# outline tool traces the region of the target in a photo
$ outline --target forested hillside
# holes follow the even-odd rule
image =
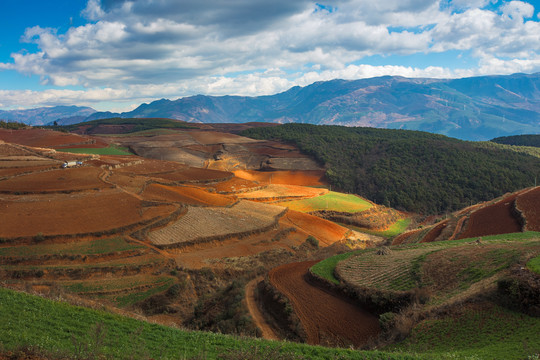
[[[459,209],[465,206],[497,197],[507,192],[534,185],[535,176],[540,175],[540,159],[535,157],[500,148],[496,144],[467,142],[439,135],[415,131],[333,126],[320,126],[304,124],[288,124],[280,126],[245,130],[242,135],[260,139],[277,139],[295,144],[304,152],[313,156],[327,167],[327,176],[331,184],[340,190],[359,194],[379,203],[399,209],[426,214],[438,214]]]
[[[516,135],[514,136],[499,137],[491,140],[493,142],[501,144],[512,145],[525,146],[540,147],[540,135]]]

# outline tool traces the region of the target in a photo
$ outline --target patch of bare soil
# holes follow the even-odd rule
[[[478,209],[471,214],[464,230],[458,237],[458,239],[468,238],[481,236],[519,232],[522,230],[519,220],[513,211],[513,203],[519,193],[515,193],[491,205]]]
[[[332,295],[328,292],[310,284],[304,278],[309,268],[316,263],[315,261],[288,264],[272,269],[269,273],[270,283],[289,299],[306,332],[307,343],[315,345],[348,346],[348,345],[361,346],[365,344],[372,338],[377,336],[380,331],[378,317],[375,316],[345,300]]]
[[[516,204],[517,208],[522,214],[525,220],[525,231],[540,231],[540,186],[534,189],[523,194],[518,196],[516,200]]]
[[[255,294],[255,290],[258,282],[262,281],[262,278],[257,278],[250,281],[245,287],[245,294],[246,304],[249,312],[255,324],[261,331],[263,339],[276,340],[280,339],[278,335],[266,320],[262,312],[257,304],[257,302]]]

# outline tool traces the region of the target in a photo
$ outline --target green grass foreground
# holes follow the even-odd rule
[[[127,148],[114,145],[109,146],[104,148],[80,148],[58,149],[55,150],[59,152],[64,152],[80,154],[85,154],[108,155],[134,155],[129,152]]]
[[[376,351],[359,351],[331,348],[286,342],[270,341],[203,332],[185,331],[133,319],[101,311],[79,307],[1,288],[0,289],[0,351],[14,350],[23,346],[32,346],[52,354],[66,354],[71,357],[85,358],[136,359],[217,359],[221,358],[238,359],[272,358],[289,359],[416,359],[422,357],[400,353],[395,354]]]
[[[540,256],[538,256],[532,259],[527,263],[527,267],[532,271],[538,274],[540,274]]]
[[[458,358],[481,359],[502,359],[506,360],[519,359],[538,359],[540,352],[540,319],[494,305],[489,309],[482,309],[482,311],[472,308],[467,308],[460,314],[450,317],[425,321],[416,326],[409,337],[405,341],[387,348],[393,350],[424,353],[436,360],[451,351]]]

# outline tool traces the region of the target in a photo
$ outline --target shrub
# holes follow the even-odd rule
[[[307,237],[306,242],[313,246],[313,247],[318,248],[319,248],[319,243],[318,239],[317,239],[311,235]]]
[[[44,235],[42,234],[44,233],[39,232],[38,234],[34,236],[33,240],[35,241],[33,242],[39,243],[44,241],[45,239]]]

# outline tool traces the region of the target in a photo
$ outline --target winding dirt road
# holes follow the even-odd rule
[[[246,285],[245,290],[245,296],[248,309],[256,325],[262,332],[262,337],[265,339],[274,340],[278,340],[279,338],[270,325],[266,321],[262,313],[257,305],[255,294],[255,289],[258,282],[262,280],[262,278],[257,278],[252,280]]]
[[[372,337],[376,336],[380,331],[378,318],[348,301],[337,297],[322,289],[309,284],[304,277],[310,267],[314,265],[315,261],[288,264],[272,269],[269,274],[271,283],[291,301],[294,311],[298,315],[307,335],[307,343],[315,345],[323,345],[344,346],[353,345],[357,347],[363,345]]]

